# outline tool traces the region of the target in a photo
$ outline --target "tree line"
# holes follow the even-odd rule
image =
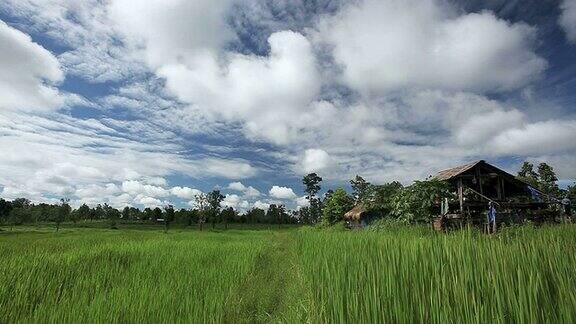
[[[128,206],[119,211],[107,204],[99,204],[93,207],[84,204],[76,209],[72,209],[68,199],[61,199],[59,204],[31,203],[28,199],[20,198],[9,201],[0,198],[0,224],[16,225],[34,223],[53,222],[57,230],[63,222],[77,222],[81,220],[106,220],[111,228],[116,228],[119,222],[162,223],[167,231],[172,223],[188,226],[196,226],[202,231],[208,223],[214,229],[218,223],[226,229],[230,223],[269,224],[288,224],[329,225],[342,221],[345,213],[360,203],[366,211],[377,217],[386,217],[407,222],[416,222],[429,221],[438,214],[437,207],[440,198],[453,196],[447,183],[432,179],[414,182],[406,187],[397,181],[376,185],[370,183],[358,175],[350,181],[351,195],[343,188],[328,190],[320,197],[322,178],[315,173],[310,173],[301,179],[309,205],[289,212],[283,204],[271,204],[267,210],[254,208],[242,213],[231,207],[222,207],[221,203],[225,198],[218,189],[205,194],[195,195],[195,207],[190,209],[176,209],[171,205],[160,207],[140,209]],[[539,164],[536,172],[531,162],[524,162],[517,176],[521,180],[526,182],[547,195],[554,197],[567,196],[576,201],[576,186],[571,186],[566,189],[558,188],[557,177],[552,167],[545,163]]]

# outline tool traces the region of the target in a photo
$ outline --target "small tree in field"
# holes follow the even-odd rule
[[[203,225],[206,221],[206,218],[209,207],[209,203],[207,195],[203,193],[200,193],[195,195],[195,201],[196,207],[198,211],[198,223],[200,231],[204,230],[203,229]]]
[[[59,230],[61,223],[68,219],[71,212],[71,208],[69,204],[70,199],[66,198],[62,198],[60,201],[61,203],[59,207],[55,212],[53,216],[56,227],[56,231],[60,231]]]
[[[343,188],[338,188],[329,198],[324,205],[322,217],[322,222],[325,224],[333,224],[339,221],[343,220],[344,214],[352,208],[354,204],[354,199],[347,194]]]
[[[173,207],[172,205],[168,205],[164,207],[165,214],[164,219],[165,228],[165,232],[167,232],[169,228],[170,223],[173,221],[174,221],[175,216],[175,212]]]
[[[214,228],[219,216],[220,216],[221,204],[221,203],[225,197],[221,194],[219,190],[214,190],[207,195],[207,196],[209,207],[209,212],[210,218],[212,225],[213,230]]]
[[[307,198],[309,202],[309,221],[312,223],[316,223],[321,215],[321,204],[320,199],[315,196],[321,190],[320,183],[322,182],[322,178],[315,173],[311,173],[302,178],[303,183],[305,187],[305,191],[307,194]]]

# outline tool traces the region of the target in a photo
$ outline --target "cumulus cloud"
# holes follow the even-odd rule
[[[515,155],[534,156],[558,153],[576,152],[576,121],[551,120],[549,121],[528,124],[522,127],[514,128],[509,129],[495,137],[491,142],[491,147],[498,153],[510,155]]]
[[[38,44],[33,42],[29,36],[9,26],[4,22],[0,20],[0,70],[2,74],[0,81],[0,110],[27,110],[48,111],[59,108],[64,103],[64,99],[55,87],[56,84],[63,80],[64,76],[59,63],[55,56]]]
[[[330,155],[325,151],[321,149],[307,149],[304,153],[300,162],[300,168],[303,173],[317,172],[325,169],[332,165],[332,161]]]
[[[194,199],[196,195],[203,194],[200,190],[192,188],[186,187],[182,187],[178,186],[170,189],[170,193],[173,195],[183,199],[192,200]]]
[[[472,13],[457,15],[454,9],[443,2],[432,0],[368,0],[351,4],[336,15],[325,18],[319,25],[319,38],[334,47],[334,56],[343,69],[343,80],[364,94],[375,94],[411,87],[454,90],[485,91],[505,91],[521,87],[540,75],[546,66],[546,61],[533,52],[534,28],[522,23],[511,24],[498,18],[491,12]]]
[[[561,4],[561,14],[559,19],[559,23],[566,33],[567,38],[570,42],[575,43],[576,41],[576,0],[563,0]]]
[[[228,189],[237,191],[242,192],[245,197],[249,197],[251,198],[260,196],[261,193],[258,190],[251,186],[246,186],[240,182],[233,182],[228,185]]]
[[[259,200],[253,203],[253,207],[256,208],[261,209],[267,211],[269,209],[270,205],[269,203],[263,202]]]
[[[279,199],[294,199],[297,197],[293,190],[291,188],[279,186],[274,186],[270,189],[269,193],[271,197]]]
[[[302,196],[304,197],[297,197],[295,201],[297,208],[306,207],[310,206],[309,201],[306,196]]]

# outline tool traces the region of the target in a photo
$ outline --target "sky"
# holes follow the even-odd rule
[[[314,171],[324,178],[323,188],[348,187],[348,180],[358,174],[375,184],[397,180],[407,184],[453,166],[482,159],[515,173],[523,161],[546,162],[554,167],[563,186],[573,183],[576,175],[576,0],[461,0],[3,0],[0,4],[0,198],[26,197],[36,202],[55,202],[66,196],[74,205],[107,203],[115,207],[194,206],[194,195],[219,188],[226,196],[224,204],[241,210],[281,203],[292,209],[306,204],[301,177]]]

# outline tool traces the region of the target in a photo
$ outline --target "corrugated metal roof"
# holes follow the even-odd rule
[[[448,180],[469,170],[473,168],[480,163],[485,162],[482,160],[478,160],[480,161],[475,161],[467,164],[444,170],[439,172],[434,178],[440,180],[444,180],[442,181]]]

